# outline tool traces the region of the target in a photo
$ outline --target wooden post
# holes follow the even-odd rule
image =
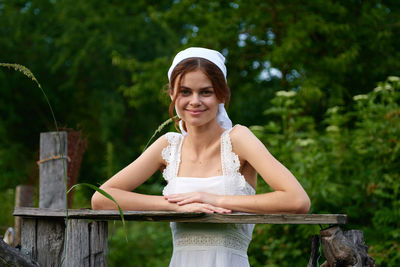
[[[33,205],[34,187],[29,185],[20,185],[16,187],[15,200],[15,207],[33,207]],[[15,237],[13,245],[14,247],[20,244],[21,244],[21,217],[15,216],[14,221]]]
[[[63,266],[68,267],[82,266],[87,267],[103,267],[107,266],[106,255],[107,257],[107,239],[108,233],[107,226],[107,222],[101,221],[94,221],[89,224],[86,220],[78,219],[68,219],[68,232],[67,237],[68,241],[66,258]]]
[[[67,241],[68,239],[66,257],[64,267],[72,267],[76,266],[89,267],[89,233],[88,224],[86,220],[68,219],[68,226]]]
[[[58,266],[61,261],[62,256],[64,248],[64,237],[65,225],[63,220],[51,220],[41,219],[36,221],[36,250],[37,260],[41,266]]]
[[[57,132],[40,133],[40,144],[39,179],[39,208],[43,208],[66,209],[66,190],[64,175],[67,169],[67,132],[59,132],[61,139],[61,148],[59,137]],[[63,255],[64,245],[64,238],[65,224],[64,220],[34,219],[24,218],[22,223],[21,238],[21,250],[35,260],[42,266],[59,266]]]
[[[49,218],[43,217],[31,218],[23,218],[22,222],[21,239],[21,251],[38,262],[42,266],[59,266],[63,262],[62,267],[77,266],[100,267],[107,266],[106,258],[107,252],[107,221],[89,222],[85,219],[68,219],[67,224],[67,236],[65,236],[66,196],[66,189],[64,176],[67,169],[67,132],[60,132],[61,140],[61,149],[57,132],[40,133],[40,181],[39,210],[57,210],[64,215],[58,218]]]
[[[90,261],[91,267],[107,267],[107,254],[108,248],[107,244],[108,234],[108,221],[91,221],[89,230],[90,234]]]
[[[66,209],[66,192],[65,175],[67,175],[67,157],[68,153],[67,148],[67,132],[59,132],[61,139],[61,148],[58,133],[56,132],[40,133],[40,183],[39,208]]]

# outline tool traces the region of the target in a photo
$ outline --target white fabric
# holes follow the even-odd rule
[[[227,130],[231,129],[232,127],[232,122],[229,117],[224,106],[224,103],[220,103],[218,106],[217,117],[217,121],[220,126]],[[184,129],[182,120],[179,121],[179,126],[181,133],[185,136],[187,133]],[[179,118],[180,118],[180,116],[175,107],[175,110]]]
[[[205,48],[197,47],[191,47],[186,49],[179,52],[175,57],[169,69],[168,74],[168,79],[170,79],[173,69],[182,61],[186,59],[191,58],[197,57],[206,59],[210,61],[216,65],[222,72],[226,80],[227,72],[226,67],[224,63],[225,63],[225,58],[222,54],[215,50]]]
[[[205,266],[210,267],[245,267],[249,266],[247,255],[248,246],[251,240],[254,224],[226,224],[176,223],[172,222],[171,227],[173,238],[174,249],[170,264],[170,267],[201,267]],[[165,135],[169,144],[162,152],[162,157],[167,163],[166,169],[163,172],[163,176],[168,183],[163,190],[163,195],[167,195],[177,193],[194,192],[199,191],[217,194],[232,195],[254,195],[255,191],[246,181],[244,177],[239,173],[240,163],[238,157],[232,150],[232,146],[228,130],[221,135],[221,162],[223,175],[205,178],[187,177],[177,177],[178,172],[181,160],[181,149],[184,137],[180,134],[176,133],[168,133]]]
[[[220,103],[218,107],[217,118],[217,120],[220,126],[227,130],[231,129],[232,127],[232,122],[229,117],[225,109],[224,104],[225,103]]]

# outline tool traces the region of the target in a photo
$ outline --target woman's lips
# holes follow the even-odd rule
[[[186,108],[186,111],[192,115],[198,115],[202,113],[203,112],[205,111],[203,110],[187,110]]]

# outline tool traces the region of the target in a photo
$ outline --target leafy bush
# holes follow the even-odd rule
[[[142,266],[157,267],[168,266],[172,253],[172,239],[169,224],[167,223],[135,222],[128,222],[127,226],[128,242],[126,242],[124,230],[120,222],[114,224],[110,223],[109,230],[108,247],[109,245],[109,253],[107,261],[109,266]]]
[[[398,242],[400,235],[400,200],[399,196],[400,138],[400,78],[391,76],[387,81],[379,83],[375,89],[367,94],[354,96],[351,105],[345,107],[335,106],[327,110],[320,122],[306,115],[305,108],[301,103],[301,97],[295,92],[277,91],[275,98],[271,100],[272,106],[263,113],[271,119],[267,125],[251,127],[255,134],[264,142],[274,155],[290,169],[306,189],[312,201],[311,213],[345,213],[349,215],[349,223],[346,228],[363,230],[366,242],[370,247],[369,252],[375,259],[378,266],[400,266],[400,247]],[[316,228],[305,226],[257,226],[249,253],[252,263],[257,266],[264,264],[271,266],[292,266],[294,261],[306,265],[308,258],[304,253],[309,244],[304,244],[305,234],[318,233]],[[259,187],[260,193],[268,189],[265,184]]]

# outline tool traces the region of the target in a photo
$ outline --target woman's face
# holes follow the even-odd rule
[[[175,106],[178,113],[181,118],[186,124],[186,126],[201,126],[216,120],[216,116],[218,109],[218,105],[220,102],[217,98],[211,81],[209,79],[201,70],[186,73],[181,79],[180,86],[180,90],[176,90],[178,85],[175,85],[174,92],[179,91],[177,97]]]

